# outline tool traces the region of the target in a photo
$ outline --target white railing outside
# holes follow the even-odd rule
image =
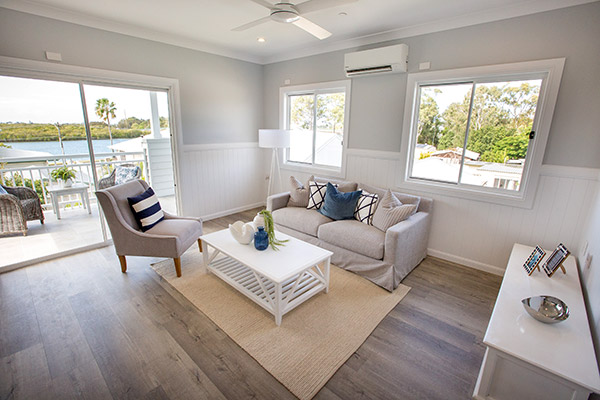
[[[16,179],[19,175],[21,179],[20,186],[25,186],[36,190],[35,181],[40,180],[42,195],[46,209],[51,208],[51,202],[48,196],[46,186],[52,186],[51,171],[64,165],[74,169],[76,174],[75,182],[87,184],[90,200],[95,199],[92,192],[94,188],[93,181],[92,166],[89,160],[89,154],[70,154],[68,155],[56,155],[36,157],[0,158],[0,172],[1,182],[7,179],[12,181],[14,185],[18,183]],[[146,152],[120,152],[116,153],[99,153],[95,155],[98,180],[109,175],[116,165],[125,164],[142,164],[143,176],[148,172],[148,161]],[[31,185],[24,184],[26,179],[31,180]],[[36,163],[40,165],[24,165],[28,163]]]

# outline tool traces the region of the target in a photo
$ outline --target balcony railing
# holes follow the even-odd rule
[[[10,186],[25,186],[35,190],[44,204],[46,209],[50,208],[51,203],[46,189],[52,183],[51,174],[52,170],[65,165],[75,170],[76,176],[74,180],[88,185],[88,190],[92,195],[93,185],[92,167],[88,154],[70,154],[68,155],[57,155],[36,157],[0,158],[0,182]],[[139,164],[144,174],[148,169],[148,158],[145,152],[95,153],[97,175],[99,179],[109,175],[115,166],[123,164]],[[36,163],[40,165],[25,165],[29,163]],[[90,199],[95,199],[95,196],[90,196]]]

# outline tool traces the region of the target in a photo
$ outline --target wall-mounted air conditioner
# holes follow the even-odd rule
[[[396,45],[345,54],[344,61],[346,76],[353,77],[371,74],[386,73],[399,73],[407,71],[408,53],[408,47],[405,43]]]

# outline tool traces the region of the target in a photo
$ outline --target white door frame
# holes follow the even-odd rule
[[[179,149],[183,149],[181,114],[179,88],[179,81],[174,78],[160,77],[86,67],[0,56],[0,75],[28,78],[33,78],[76,83],[81,84],[95,84],[147,90],[166,90],[168,94],[170,119],[174,179],[177,210],[181,213],[182,207],[180,178]]]

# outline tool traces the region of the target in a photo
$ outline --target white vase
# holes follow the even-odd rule
[[[62,185],[64,188],[68,188],[72,187],[73,182],[71,178],[66,179],[68,180],[64,180],[62,181]]]
[[[253,223],[254,230],[257,231],[259,226],[265,227],[265,223],[264,218],[260,213],[257,213],[257,214],[253,220],[252,225]]]

